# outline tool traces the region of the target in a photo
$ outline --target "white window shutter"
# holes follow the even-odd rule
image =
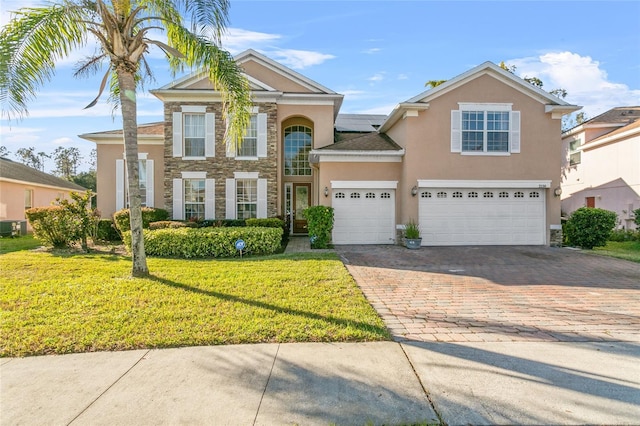
[[[510,150],[511,153],[520,153],[521,146],[520,139],[521,132],[520,129],[520,111],[512,111],[510,114]]]
[[[146,180],[147,189],[146,198],[146,207],[154,207],[154,160],[146,160],[147,173]]]
[[[205,219],[215,219],[215,179],[205,179]]]
[[[236,188],[235,179],[226,179],[225,193],[226,201],[226,219],[236,219]]]
[[[461,120],[461,110],[451,110],[451,152],[455,153],[462,151],[462,143]]]
[[[226,123],[225,138],[226,152],[226,156],[231,158],[236,156],[236,146],[229,133],[229,124],[232,117],[231,115],[227,115]]]
[[[267,158],[267,113],[258,113],[257,116],[257,153],[258,157],[263,158]]]
[[[173,157],[182,157],[183,153],[182,146],[183,148],[182,127],[182,112],[173,112],[172,118],[173,136]]]
[[[116,194],[115,206],[116,212],[124,208],[125,181],[124,160],[120,159],[117,159],[115,164],[116,168],[115,180]]]
[[[173,179],[173,219],[178,220],[184,220],[184,214],[183,191],[183,179]]]
[[[257,179],[257,218],[267,218],[267,179]]]
[[[215,157],[215,113],[205,113],[205,157]]]

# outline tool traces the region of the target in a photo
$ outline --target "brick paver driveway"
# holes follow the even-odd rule
[[[542,247],[440,247],[411,250],[398,246],[338,246],[336,250],[366,296],[385,321],[396,340],[461,342],[494,341],[627,341],[640,342],[640,264],[565,249]]]

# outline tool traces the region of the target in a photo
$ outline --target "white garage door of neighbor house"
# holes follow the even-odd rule
[[[545,223],[545,189],[453,188],[421,188],[419,192],[419,225],[422,230],[422,246],[453,245],[544,245],[546,240]]]
[[[332,238],[334,244],[395,244],[395,189],[334,189],[332,195],[332,206],[334,210],[334,224]]]

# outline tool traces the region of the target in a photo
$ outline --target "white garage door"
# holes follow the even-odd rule
[[[419,210],[419,223],[422,233],[422,245],[545,245],[546,234],[545,229],[545,189],[483,188],[424,188],[420,191]]]
[[[332,237],[334,244],[395,244],[395,189],[346,189],[334,189],[332,195],[332,206],[334,210],[334,225]]]

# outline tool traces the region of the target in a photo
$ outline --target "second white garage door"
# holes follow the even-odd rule
[[[395,244],[395,189],[372,189],[342,188],[333,190],[332,197],[332,206],[334,210],[334,225],[332,237],[334,244]]]
[[[421,188],[419,195],[419,223],[422,233],[422,245],[545,245],[546,234],[545,229],[546,216],[545,209],[545,189],[481,188]]]

